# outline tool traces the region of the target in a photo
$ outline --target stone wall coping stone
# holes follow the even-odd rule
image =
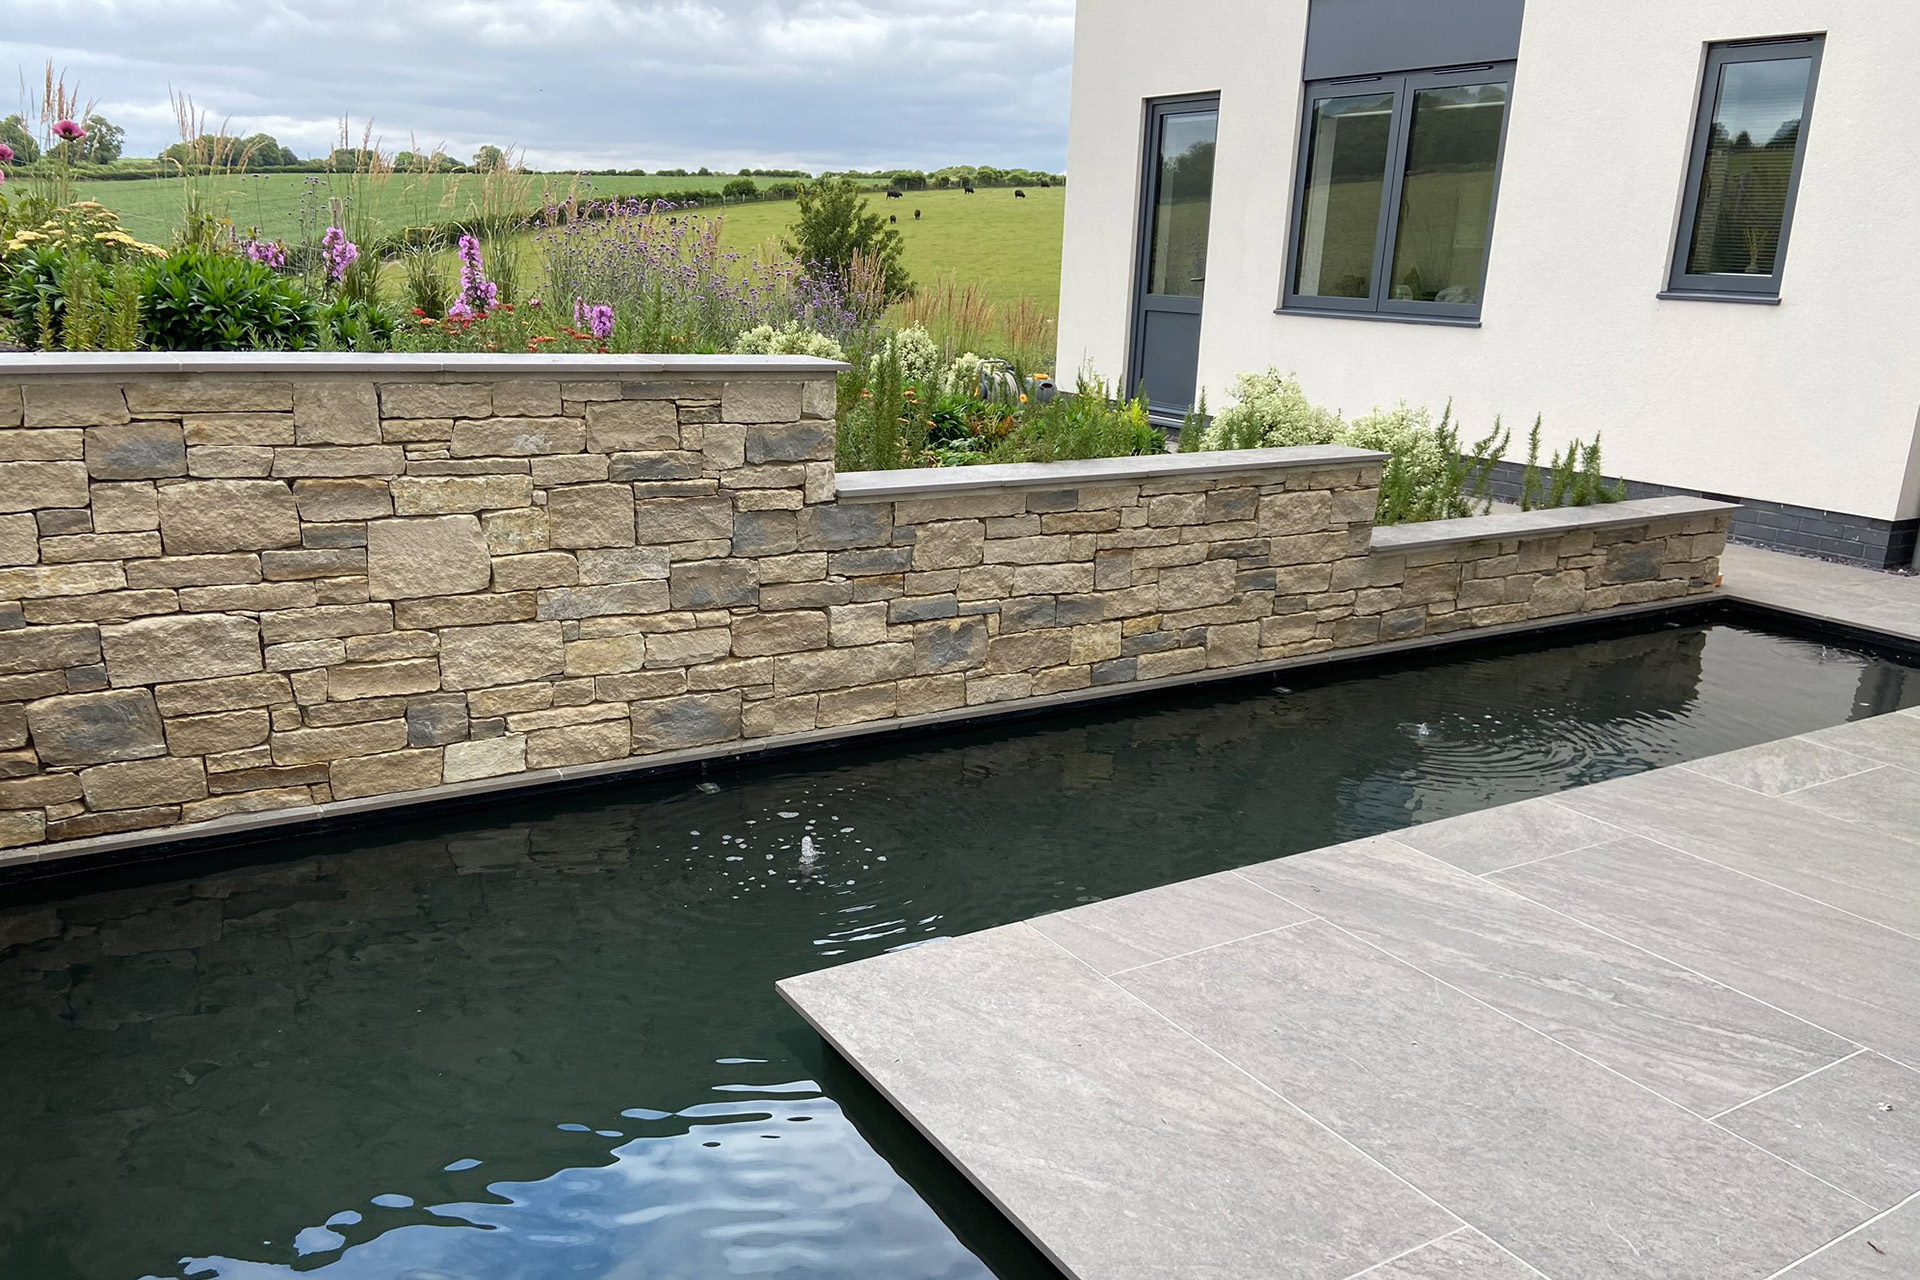
[[[1374,554],[1395,554],[1466,543],[1559,536],[1568,532],[1633,526],[1655,520],[1734,512],[1738,504],[1681,496],[1666,496],[1581,507],[1566,507],[1375,527],[1371,539]]]
[[[996,489],[1069,489],[1102,485],[1138,483],[1161,478],[1206,476],[1277,470],[1323,469],[1368,465],[1386,460],[1384,453],[1331,445],[1165,454],[1067,461],[839,473],[836,492],[841,502],[878,502],[971,494]]]
[[[888,736],[945,725],[989,720],[1279,672],[1352,663],[1386,655],[1424,652],[1461,644],[1695,609],[1728,598],[1717,591],[1676,600],[1664,600],[1425,636],[1025,698],[1011,702],[958,707],[940,711],[659,752],[596,763],[550,767],[400,792],[232,815],[203,821],[124,832],[0,851],[0,877],[42,864],[167,852],[174,846],[241,837],[293,825],[323,829],[326,822],[416,805],[449,802],[628,775],[652,774],[718,759],[768,757],[877,736]]]
[[[0,353],[0,382],[24,378],[145,377],[174,374],[213,375],[238,378],[307,375],[355,376],[380,380],[413,380],[428,376],[519,380],[564,377],[574,380],[767,377],[805,380],[826,378],[850,367],[846,363],[805,356],[775,355],[672,355],[288,352],[75,352],[71,353]]]

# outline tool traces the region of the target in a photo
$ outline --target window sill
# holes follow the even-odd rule
[[[1297,316],[1449,327],[1478,328],[1482,325],[1479,317],[1433,315],[1427,316],[1415,314],[1290,306],[1275,309],[1274,314],[1282,316]]]
[[[1707,291],[1701,290],[1662,290],[1655,297],[1662,300],[1671,300],[1777,306],[1782,301],[1777,294],[1769,294]]]

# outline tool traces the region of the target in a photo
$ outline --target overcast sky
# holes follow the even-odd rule
[[[303,156],[325,153],[350,115],[355,138],[369,119],[388,150],[439,146],[465,160],[483,143],[520,147],[533,167],[865,168],[970,163],[1057,169],[1064,168],[1073,0],[341,0],[297,4],[274,0],[91,0],[36,4],[10,3],[0,33],[0,67],[17,67],[34,96],[49,58],[111,120],[128,129],[127,155],[151,155],[178,138],[168,89],[189,93],[200,108],[241,134],[265,130]]]

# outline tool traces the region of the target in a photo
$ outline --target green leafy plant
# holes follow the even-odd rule
[[[327,304],[319,313],[321,347],[332,350],[383,351],[391,348],[398,325],[398,318],[391,309],[380,303],[369,303],[356,298],[338,297]]]
[[[1309,402],[1295,377],[1271,367],[1262,373],[1243,373],[1236,377],[1233,390],[1234,404],[1219,413],[1203,432],[1197,433],[1191,448],[1210,450],[1282,447],[1335,443],[1345,428],[1340,415]]]
[[[322,330],[319,308],[296,281],[278,275],[261,262],[190,248],[150,267],[142,281],[140,298],[145,342],[157,350],[259,350],[310,349],[319,344]]]
[[[870,209],[861,187],[845,177],[824,179],[807,185],[799,193],[797,216],[782,244],[786,251],[810,271],[823,272],[846,282],[856,263],[856,254],[871,260],[889,302],[904,298],[912,292],[912,282],[901,260],[904,247],[902,239],[881,214]]]
[[[1627,491],[1624,481],[1609,483],[1604,479],[1601,452],[1601,436],[1598,432],[1589,444],[1575,438],[1563,453],[1555,451],[1544,473],[1540,468],[1539,459],[1543,418],[1538,415],[1529,435],[1527,460],[1523,472],[1520,504],[1523,510],[1571,506],[1582,506],[1616,502],[1626,499]]]

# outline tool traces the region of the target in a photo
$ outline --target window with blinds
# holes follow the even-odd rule
[[[1819,36],[1713,45],[1708,54],[1670,286],[1674,292],[1777,298],[1822,46]]]

